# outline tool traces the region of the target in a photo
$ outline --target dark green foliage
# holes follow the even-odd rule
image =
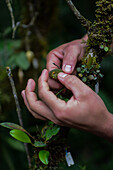
[[[0,125],[6,128],[13,129],[9,132],[12,137],[19,141],[26,143],[30,143],[35,148],[35,152],[36,152],[33,158],[38,160],[35,160],[35,165],[32,165],[33,170],[34,169],[36,164],[37,166],[36,170],[37,169],[44,168],[49,168],[51,165],[53,169],[55,166],[57,169],[58,164],[64,160],[65,151],[66,147],[66,140],[67,134],[66,136],[67,130],[67,129],[63,128],[62,129],[58,126],[51,122],[49,122],[49,124],[43,127],[43,128],[40,133],[38,132],[36,137],[31,136],[24,128],[16,124],[8,122],[3,122],[5,123],[1,123]],[[36,155],[39,155],[37,158]],[[54,144],[54,148],[53,150],[53,146]],[[58,155],[59,153],[59,157],[58,159]],[[46,167],[43,165],[47,165]],[[49,157],[50,154],[50,159]],[[53,160],[54,157],[54,162]],[[55,157],[54,155],[55,153]],[[43,150],[44,149],[46,150]],[[38,168],[39,167],[41,168]]]
[[[40,16],[36,21],[39,26],[42,33],[47,41],[49,41],[48,46],[48,51],[62,44],[62,43],[71,41],[77,38],[80,38],[84,35],[85,31],[83,28],[75,18],[67,5],[64,0],[59,0],[59,6],[55,5],[55,1],[38,1],[37,3],[39,7],[40,11]],[[105,170],[107,169],[112,170],[113,164],[113,145],[98,137],[85,132],[82,132],[71,128],[68,139],[71,147],[71,152],[73,157],[75,161],[75,166],[68,168],[66,164],[62,164],[58,169],[67,170],[84,170],[78,165],[81,164],[83,168],[85,164],[87,170]],[[0,157],[0,166],[4,170],[28,170],[27,161],[25,151],[23,145],[19,142],[9,136],[4,128],[0,128],[0,148],[1,152]],[[14,106],[13,96],[10,92],[10,86],[5,70],[0,68],[0,121],[10,121],[17,122],[16,112]],[[35,126],[37,124],[40,129],[44,126],[44,123],[32,117],[24,106],[20,93],[25,87],[28,77],[37,78],[41,71],[41,70],[32,71],[31,68],[24,72],[25,75],[23,84],[19,84],[17,76],[17,67],[13,72],[16,85],[20,100],[22,109],[22,115],[24,120],[24,124],[33,136],[37,136],[36,131],[37,130]],[[112,89],[113,85],[113,81],[112,77],[113,73],[113,66],[112,68],[113,58],[109,57],[104,60],[102,65],[103,67],[102,71],[105,75],[102,82],[101,87],[103,90],[98,94],[101,96],[110,112],[113,113],[113,91]],[[78,0],[80,1],[73,0],[73,1],[84,16],[92,21],[94,20],[94,16],[95,0]],[[15,49],[12,45],[16,44],[16,40],[4,41],[3,42],[1,38],[0,43],[0,66],[7,62],[7,57],[12,50],[16,53]],[[30,40],[31,45],[31,49],[36,52],[36,57],[40,58],[40,68],[45,68],[45,59],[41,57],[46,55],[48,53],[42,52],[47,50],[46,45],[41,47],[37,42],[39,41],[34,34],[34,39]],[[11,26],[9,11],[8,11],[6,6],[5,1],[1,1],[0,12],[1,10],[0,21],[1,25],[0,30],[0,36],[6,28],[10,25]],[[55,160],[60,157],[64,158],[65,153],[63,148],[65,141],[61,144],[59,139],[56,144],[54,140],[50,148],[55,158],[51,164],[50,167],[54,164]],[[20,20],[26,24],[30,22],[30,18],[24,17],[25,12],[27,17],[30,13],[28,10],[27,2],[33,3],[37,1],[31,1],[27,1],[20,1],[24,4],[21,7],[23,13]],[[20,16],[20,12],[19,5],[17,1],[13,1],[14,11],[16,18],[17,22]],[[37,157],[34,157],[38,166],[40,165],[40,161],[38,158],[37,151],[33,154]],[[107,53],[108,46],[101,45],[100,48],[104,49],[103,52]],[[23,34],[27,31],[22,29],[20,31],[22,34],[21,38],[24,45],[24,38]],[[48,26],[48,21],[51,25],[51,29],[47,34]],[[51,11],[58,11],[58,15],[57,13],[53,15]],[[20,32],[16,37],[16,39],[20,39]],[[11,39],[11,31],[7,36]],[[25,44],[20,51],[25,49]],[[41,164],[44,170],[45,165]],[[13,65],[17,64],[14,60]],[[30,147],[32,156],[33,152]],[[63,98],[62,97],[59,93],[59,97]],[[51,161],[51,154],[49,158]],[[50,15],[48,17],[48,11]],[[60,144],[61,148],[58,148]],[[49,2],[52,4],[50,6]],[[49,19],[52,17],[52,20]],[[48,167],[45,168],[48,170]],[[37,150],[40,148],[36,148]],[[36,166],[34,169],[38,167]],[[30,29],[33,30],[34,28]]]

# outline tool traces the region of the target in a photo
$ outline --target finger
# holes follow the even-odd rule
[[[58,80],[68,89],[72,91],[76,99],[79,99],[87,94],[89,89],[91,90],[88,86],[83,83],[80,79],[73,75],[69,75],[64,73],[59,73],[58,76]]]
[[[47,67],[48,71],[50,72],[51,70],[53,70],[53,69],[58,69],[58,67],[60,67],[61,63],[60,59],[56,57],[53,53],[47,56],[47,64],[46,64],[46,67]],[[56,65],[52,64],[55,63]],[[56,65],[58,65],[56,66]],[[57,67],[57,66],[59,66]]]
[[[63,51],[60,47],[57,51],[57,48],[56,50],[52,50],[47,56],[47,62],[46,66],[48,70],[49,71],[50,71],[57,68],[57,70],[59,66],[60,68],[61,64],[61,59],[63,59]],[[54,63],[57,65],[52,64]]]
[[[25,93],[26,97],[30,110],[34,112],[39,113],[39,115],[50,120],[54,122],[55,121],[57,121],[56,118],[52,112],[42,101],[38,100],[37,101],[37,97],[34,91],[35,89],[35,84],[34,80],[30,79],[28,82],[27,86],[25,90]]]
[[[47,119],[41,116],[37,113],[31,110],[26,98],[25,91],[24,89],[22,92],[23,93],[21,93],[24,100],[24,102],[26,106],[31,113],[35,118],[43,120],[47,120]]]
[[[64,49],[67,45],[69,43],[65,43],[67,44],[64,44],[58,47],[50,52],[49,53],[47,56],[47,62],[46,66],[49,72],[50,71],[59,67],[57,67],[58,65],[60,68],[61,65],[61,60],[63,59],[64,55]],[[54,62],[57,66],[53,65]]]
[[[62,85],[56,81],[51,79],[52,78],[48,78],[48,83],[50,88],[52,89],[56,89],[57,90],[62,88]]]
[[[48,54],[47,58],[47,62],[46,66],[49,72],[54,69],[58,69],[59,66],[60,68],[61,64],[61,60],[59,60],[63,58],[63,51],[61,47],[56,48],[58,49],[53,50]],[[48,81],[50,88],[55,89],[60,89],[62,87],[61,84],[55,81],[50,78],[49,79]],[[52,64],[54,63],[57,65]]]
[[[77,44],[76,46],[74,45],[71,45],[67,46],[64,50],[64,55],[62,69],[65,73],[71,74],[73,72],[77,62],[78,58],[80,54],[80,48]]]
[[[50,90],[47,82],[48,80],[48,72],[45,68],[45,71],[44,69],[38,81],[39,93],[40,98],[50,107],[48,108],[51,108],[53,112],[57,110],[62,107],[65,107],[65,103],[66,105],[65,101],[61,100],[55,96],[53,92],[51,91]]]

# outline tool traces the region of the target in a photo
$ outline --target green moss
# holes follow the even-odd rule
[[[89,71],[94,77],[94,73],[96,76],[95,81],[90,80],[92,81],[87,80],[86,83],[87,84],[90,86],[94,86],[100,79],[99,73],[98,75],[96,71],[96,70],[100,69],[100,63],[107,54],[111,52],[111,48],[110,47],[112,42],[113,28],[113,0],[107,0],[109,1],[104,0],[100,0],[96,2],[96,4],[97,8],[95,12],[96,19],[95,20],[92,24],[88,30],[88,36],[86,52],[83,58],[81,63],[80,62],[79,67],[81,67],[81,73],[84,73],[83,76],[84,77],[89,76],[89,74],[86,74],[86,71],[83,71],[84,68],[80,64],[85,65],[85,69],[86,67],[88,72],[89,69]],[[91,59],[91,55],[89,54],[92,54],[92,57],[96,59],[95,62],[92,62]],[[80,72],[78,72],[78,77],[80,74]]]

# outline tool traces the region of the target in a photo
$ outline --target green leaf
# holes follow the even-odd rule
[[[90,68],[92,63],[92,58],[90,54],[89,55],[87,59],[87,67]]]
[[[5,123],[0,123],[1,126],[11,129],[17,129],[22,131],[26,131],[24,128],[17,124],[9,122],[3,122]]]
[[[58,125],[55,125],[55,126],[50,129],[50,128],[46,130],[45,135],[46,141],[50,139],[54,136],[59,132],[60,128]]]
[[[49,152],[45,150],[41,150],[39,153],[39,158],[42,163],[46,165],[50,162],[48,160],[49,156]]]
[[[27,143],[31,143],[31,141],[28,135],[22,131],[15,129],[14,129],[10,131],[10,135],[16,139],[22,142]]]
[[[33,145],[36,147],[45,147],[46,145],[44,142],[40,141],[35,141]]]
[[[21,52],[20,54],[19,52],[16,62],[17,64],[21,69],[26,70],[29,68],[30,64],[27,59],[25,52]]]
[[[85,78],[84,76],[82,79],[83,82],[86,82],[87,80],[86,76]]]
[[[104,45],[100,45],[100,49],[104,49]]]
[[[106,51],[107,53],[109,49],[106,45],[104,48],[105,53]]]
[[[17,129],[26,133],[32,138],[34,138],[28,133],[30,132],[28,132],[21,126],[17,124],[9,122],[3,122],[5,123],[0,123],[0,125],[6,128],[11,129]]]
[[[28,60],[27,59],[25,52],[21,52],[17,54],[16,54],[15,58],[16,56],[16,60],[17,66],[19,66],[21,69],[26,70],[29,68],[30,64]]]

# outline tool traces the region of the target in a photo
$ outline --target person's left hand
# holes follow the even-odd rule
[[[29,110],[33,115],[36,118],[46,120],[46,119],[50,120],[56,124],[63,126],[68,126],[89,131],[93,133],[101,135],[105,135],[105,132],[108,136],[108,131],[110,124],[110,123],[113,118],[112,114],[109,113],[101,98],[90,88],[86,85],[79,79],[75,76],[62,73],[58,74],[59,81],[64,85],[70,90],[72,91],[73,95],[70,100],[66,102],[56,97],[56,95],[51,91],[50,91],[48,83],[48,72],[45,68],[42,73],[38,81],[39,92],[38,92],[40,97],[42,101],[38,100],[36,95],[34,91],[35,89],[35,84],[34,80],[31,79],[29,80],[26,88],[22,93],[23,98],[26,105]],[[63,74],[62,78],[60,75]]]

